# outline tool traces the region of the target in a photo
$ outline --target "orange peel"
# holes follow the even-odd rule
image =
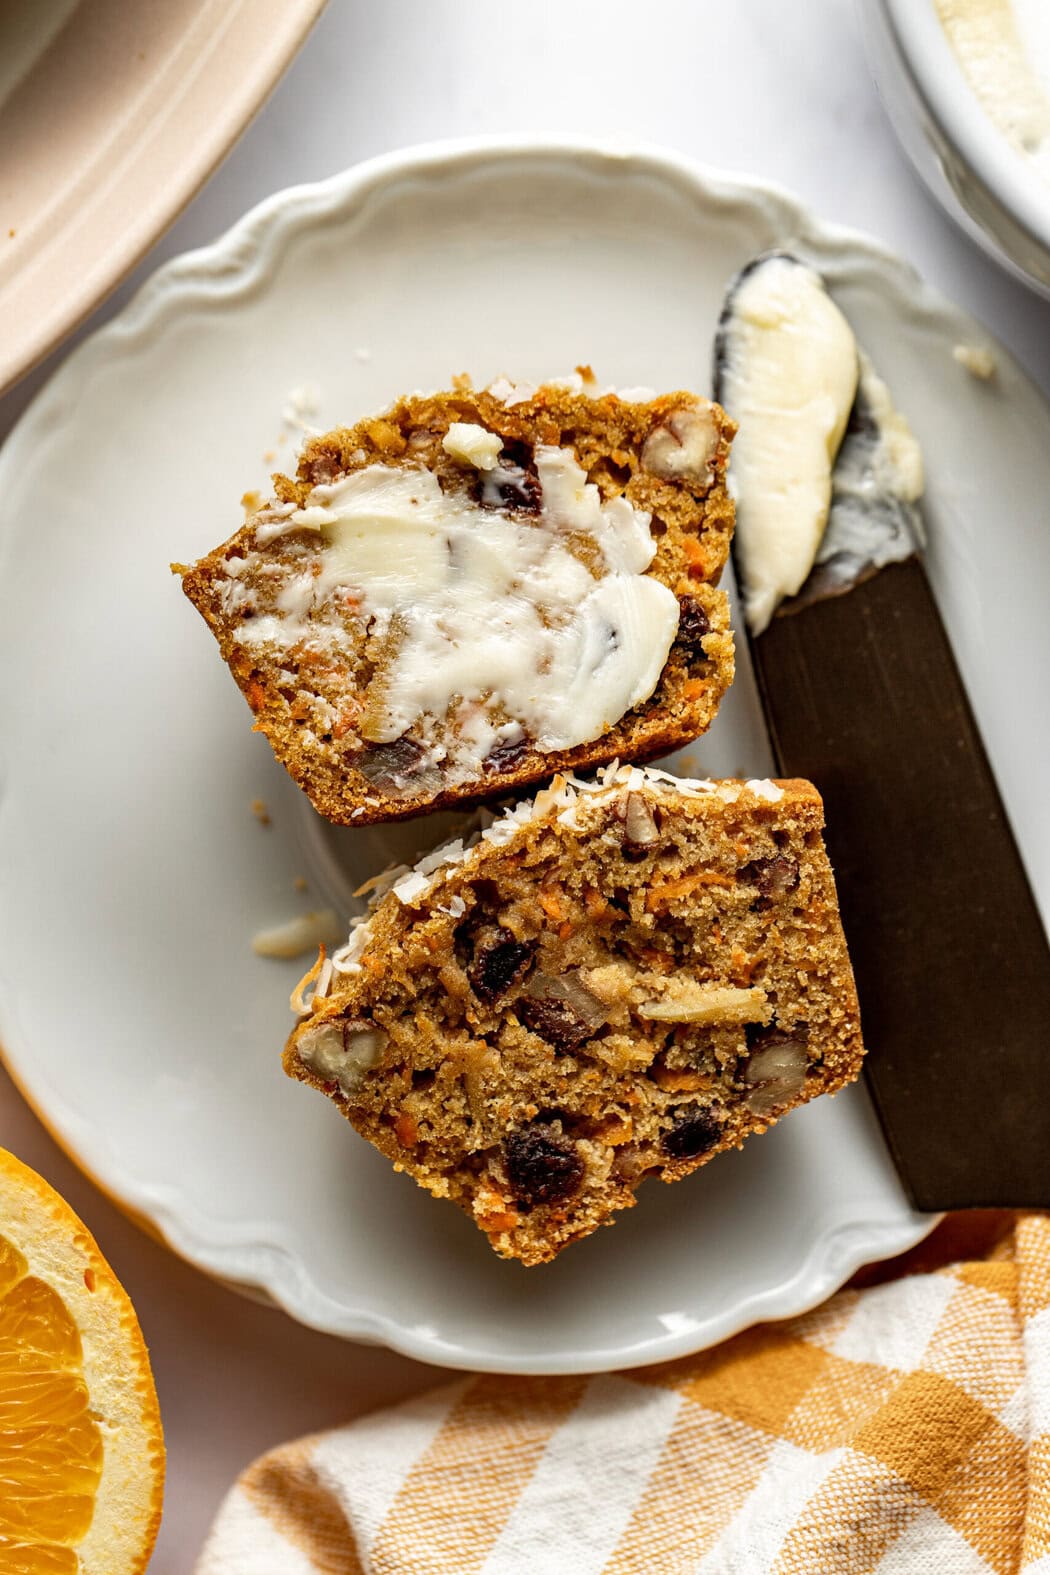
[[[81,1220],[44,1179],[0,1148],[0,1481],[0,1575],[137,1575],[146,1569],[160,1523],[164,1475],[164,1448],[159,1409],[146,1346],[131,1302]]]

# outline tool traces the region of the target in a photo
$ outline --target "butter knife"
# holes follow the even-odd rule
[[[1050,946],[959,671],[923,566],[917,511],[906,505],[879,521],[874,538],[896,537],[896,549],[868,558],[853,548],[864,489],[836,487],[820,558],[798,595],[783,602],[762,632],[749,636],[750,655],[779,773],[814,780],[826,803],[826,835],[858,987],[867,1051],[865,1074],[896,1169],[914,1207],[932,1211],[985,1206],[1050,1207]],[[861,390],[836,466],[836,477],[853,467],[870,415]],[[725,360],[716,347],[715,397],[724,393]]]

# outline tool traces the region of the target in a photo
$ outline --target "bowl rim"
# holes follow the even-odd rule
[[[958,152],[971,174],[991,201],[1007,212],[1032,243],[1047,255],[1047,277],[1042,284],[1050,284],[1050,203],[1047,182],[1012,145],[980,103],[945,32],[932,0],[876,0],[892,33],[900,61],[923,108],[946,143]],[[967,213],[967,217],[988,233],[982,221]],[[1015,265],[1030,276],[1023,263],[1011,258]],[[1004,245],[998,236],[990,236],[998,248]]]

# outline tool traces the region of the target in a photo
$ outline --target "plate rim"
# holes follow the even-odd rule
[[[73,402],[101,359],[133,350],[146,334],[163,329],[165,316],[194,295],[213,301],[257,289],[293,235],[319,218],[365,211],[370,199],[395,183],[426,177],[459,175],[486,164],[589,162],[604,169],[648,174],[718,206],[763,204],[789,217],[799,243],[830,258],[848,251],[854,268],[862,264],[907,297],[909,310],[946,332],[972,334],[973,318],[934,292],[909,262],[864,233],[820,220],[783,186],[759,178],[721,170],[647,142],[589,137],[478,137],[429,141],[372,158],[320,181],[286,187],[252,207],[216,241],[166,261],[139,289],[123,309],[74,349],[24,411],[0,449],[0,476],[21,442],[24,429],[45,419],[52,404]],[[366,1344],[381,1344],[405,1356],[438,1366],[481,1372],[579,1374],[651,1365],[708,1349],[758,1322],[802,1315],[835,1291],[859,1268],[909,1249],[930,1233],[940,1217],[904,1208],[896,1221],[841,1220],[819,1232],[789,1278],[743,1298],[688,1331],[648,1338],[630,1348],[565,1350],[539,1358],[466,1352],[375,1309],[338,1309],[299,1264],[290,1274],[291,1260],[281,1243],[258,1239],[224,1240],[182,1201],[178,1217],[162,1189],[122,1177],[107,1136],[96,1133],[94,1152],[85,1150],[84,1122],[53,1087],[44,1097],[30,1091],[22,1067],[32,1062],[0,995],[0,1057],[22,1096],[54,1139],[96,1186],[129,1217],[198,1269],[248,1294],[260,1295],[306,1326]],[[1001,357],[1033,384],[991,334]],[[301,1293],[309,1285],[312,1309]]]

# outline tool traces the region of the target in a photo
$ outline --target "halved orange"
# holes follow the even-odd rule
[[[163,1491],[164,1453],[159,1408],[145,1344],[131,1302],[80,1219],[45,1180],[0,1148],[0,1575],[136,1575],[145,1569],[159,1526]]]

